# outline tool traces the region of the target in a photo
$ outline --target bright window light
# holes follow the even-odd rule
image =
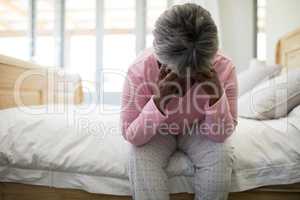
[[[135,0],[108,0],[104,2],[105,7],[104,20],[104,28],[105,32],[103,44],[103,83],[101,83],[105,92],[121,92],[124,79],[124,75],[130,65],[134,60],[136,55],[135,54],[136,41],[135,32]]]
[[[96,39],[95,28],[96,4],[95,0],[66,0],[65,22],[66,27],[65,34],[65,51],[66,69],[71,72],[80,74],[83,81],[95,82],[96,64]]]
[[[29,23],[28,19],[29,15],[29,8],[27,0],[7,0],[5,1],[0,1],[0,54],[6,55],[23,59],[29,59],[29,42],[28,33]]]
[[[41,64],[49,66],[54,66],[58,63],[54,60],[56,59],[55,48],[55,29],[54,25],[55,17],[55,0],[38,0],[36,4],[36,27],[37,31],[36,36],[36,47],[34,61],[35,61]]]
[[[79,74],[84,82],[88,83],[89,90],[94,92],[99,91],[99,87],[107,93],[121,94],[124,79],[129,66],[133,63],[136,57],[136,53],[146,46],[147,48],[152,46],[153,37],[152,32],[156,20],[167,7],[169,0],[145,0],[140,4],[136,5],[137,0],[102,0],[104,12],[100,4],[96,4],[97,0],[67,0],[63,1],[51,0],[37,0],[33,1],[25,0],[6,0],[0,2],[0,54],[5,54],[11,56],[28,60],[29,58],[42,65],[62,67],[70,72]],[[144,5],[146,11],[144,16],[136,16],[138,9],[142,9]],[[100,20],[100,28],[96,26],[96,13]],[[34,30],[30,30],[30,21],[34,24]],[[104,82],[96,85],[96,81],[102,81]],[[32,55],[30,55],[30,50],[34,50]],[[34,8],[32,14],[30,8]],[[32,32],[32,38],[30,38],[30,32]],[[60,28],[64,31],[62,35]],[[35,1],[35,5],[30,3]],[[90,88],[92,84],[95,88]],[[146,25],[141,23],[145,21]],[[66,10],[59,10],[63,8]]]
[[[148,0],[147,3],[147,30],[146,43],[146,47],[151,47],[153,42],[153,38],[152,31],[153,31],[156,19],[162,14],[165,9],[167,9],[167,1],[159,0]]]
[[[266,0],[257,0],[257,57],[258,59],[263,61],[266,60],[266,53],[267,49],[266,44],[267,39],[266,30],[266,2],[267,4]]]

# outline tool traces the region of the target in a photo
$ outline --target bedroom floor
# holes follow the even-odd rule
[[[33,187],[28,185],[9,183],[0,183],[0,200],[129,200],[132,198],[128,197],[114,196],[93,194],[78,190],[50,188],[42,186],[35,186]],[[300,190],[299,188],[300,184],[294,184],[292,185],[282,186],[279,188],[278,186],[259,188],[259,189],[243,192],[235,193],[231,193],[228,200],[300,200]],[[192,200],[194,195],[181,194],[177,194],[175,195],[171,195],[171,200]]]

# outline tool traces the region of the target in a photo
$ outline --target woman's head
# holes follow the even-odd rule
[[[188,3],[181,5],[176,5],[166,11],[160,16],[156,22],[154,32],[153,30],[154,38],[154,50],[159,62],[166,65],[180,75],[185,75],[188,70],[192,72],[207,72],[211,66],[212,60],[218,49],[218,33],[217,28],[209,12],[200,6],[195,4]]]

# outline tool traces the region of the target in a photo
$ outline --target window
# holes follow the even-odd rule
[[[55,41],[55,0],[38,0],[36,3],[36,47],[35,54],[33,59],[37,62],[44,65],[48,65],[54,66],[58,64],[56,61],[56,55],[55,51],[56,46]]]
[[[28,22],[29,14],[29,8],[27,0],[7,0],[5,1],[1,1],[0,6],[0,54],[11,56],[23,59],[29,59],[29,41],[28,34],[29,20]]]
[[[80,74],[84,82],[89,81],[95,82],[96,49],[95,21],[95,0],[66,0],[65,23],[65,68],[69,71]]]
[[[152,33],[155,23],[156,19],[160,16],[165,9],[167,9],[167,1],[157,0],[148,0],[147,3],[147,30],[146,43],[146,47],[151,47],[153,42],[153,37]]]
[[[260,60],[266,60],[266,32],[265,28],[266,24],[266,0],[257,0],[257,58]]]
[[[171,0],[66,0],[62,1],[52,0],[6,0],[0,2],[0,54],[7,54],[7,55],[24,59],[31,59],[38,63],[48,66],[59,66],[64,68],[70,72],[79,73],[89,91],[95,92],[100,90],[108,94],[120,95],[127,70],[131,63],[135,60],[136,54],[140,52],[143,48],[152,46],[152,42],[153,38],[152,33],[155,21],[159,16],[170,4]]]
[[[135,0],[106,0],[104,3],[104,30],[103,53],[103,64],[104,92],[121,92],[125,74],[129,66],[135,58],[136,37],[134,32],[135,28]]]

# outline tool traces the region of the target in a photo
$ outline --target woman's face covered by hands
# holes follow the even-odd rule
[[[180,75],[170,69],[172,68],[165,65],[159,63],[159,67],[160,71],[158,79],[158,81],[162,83],[163,84],[168,84],[170,92],[172,91],[173,94],[179,96],[184,96],[188,89],[194,85],[197,81],[199,83],[204,82],[213,78],[214,72],[212,69],[208,69],[205,71],[196,73],[192,72],[188,69],[186,74],[184,75]]]

